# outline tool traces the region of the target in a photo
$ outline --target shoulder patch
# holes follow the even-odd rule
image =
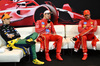
[[[87,24],[87,22],[84,22],[84,24]]]
[[[46,23],[42,22],[43,25]]]

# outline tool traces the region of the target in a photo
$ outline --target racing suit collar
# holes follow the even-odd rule
[[[88,20],[85,19],[85,21],[90,21],[91,19],[91,18]]]
[[[44,18],[41,20],[48,21],[48,19],[44,19]]]
[[[3,26],[8,26],[10,24],[3,24]]]

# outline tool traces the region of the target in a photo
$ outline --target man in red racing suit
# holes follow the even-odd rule
[[[62,43],[62,37],[58,35],[56,35],[56,34],[53,23],[50,21],[48,21],[51,16],[51,12],[48,10],[47,10],[42,14],[44,15],[43,19],[37,21],[35,25],[35,31],[40,34],[40,35],[37,40],[38,40],[43,44],[45,51],[45,57],[47,61],[51,61],[51,58],[49,56],[49,41],[55,41],[56,43],[56,48],[57,46],[56,53],[56,59],[61,60],[63,60],[60,55]],[[49,24],[49,22],[50,22],[50,23]]]
[[[95,51],[96,49],[96,42],[99,41],[94,34],[95,31],[96,33],[97,27],[97,21],[96,20],[92,20],[90,17],[90,11],[88,10],[86,10],[83,12],[85,19],[80,21],[78,27],[78,32],[81,33],[73,38],[75,39],[76,38],[74,49],[74,51],[76,51],[77,52],[80,47],[81,43],[82,44],[83,56],[82,60],[86,60],[88,55],[87,52],[87,45],[86,41],[89,40],[89,41],[92,40],[92,46]]]

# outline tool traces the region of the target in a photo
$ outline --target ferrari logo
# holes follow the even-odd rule
[[[90,23],[93,24],[93,22]]]

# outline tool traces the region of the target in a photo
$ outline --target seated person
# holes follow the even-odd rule
[[[2,38],[6,41],[7,45],[7,47],[12,47],[14,49],[19,49],[23,48],[25,50],[23,47],[29,47],[30,49],[30,53],[32,58],[31,58],[33,63],[39,65],[41,65],[45,63],[43,62],[38,60],[37,57],[35,47],[35,39],[37,38],[38,34],[36,33],[35,32],[28,36],[24,39],[20,39],[21,36],[20,35],[13,26],[10,26],[10,18],[12,17],[7,14],[4,14],[1,19],[2,19],[3,25],[1,27],[0,31]]]
[[[37,21],[35,25],[35,31],[40,34],[39,38],[36,40],[40,40],[41,38],[41,43],[43,44],[45,51],[45,57],[47,61],[51,61],[51,58],[49,56],[49,41],[55,41],[56,43],[57,48],[56,51],[56,59],[63,61],[61,60],[63,60],[60,55],[61,51],[62,41],[62,37],[56,34],[56,32],[54,28],[54,26],[52,22],[53,21],[47,21],[51,19],[49,19],[51,16],[51,12],[48,10],[46,10],[43,14],[43,16],[44,14],[43,19]],[[50,22],[50,23],[49,24],[49,22]]]
[[[90,11],[88,10],[84,10],[83,14],[84,14],[85,19],[81,20],[79,23],[78,27],[78,31],[80,34],[75,37],[74,38],[75,42],[74,51],[76,51],[76,53],[79,49],[81,44],[82,44],[83,56],[82,60],[86,60],[88,55],[87,52],[87,41],[86,43],[87,40],[92,41],[92,46],[95,51],[96,49],[96,42],[99,41],[94,34],[95,31],[96,33],[97,29],[97,21],[96,20],[92,20],[90,17]]]

